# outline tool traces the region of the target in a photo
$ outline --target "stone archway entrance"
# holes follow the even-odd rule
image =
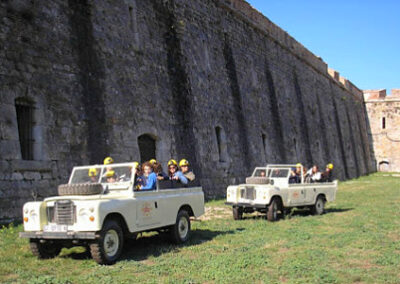
[[[151,159],[156,159],[156,140],[152,135],[146,134],[144,134],[138,137],[138,143],[140,154],[140,162],[142,163],[150,160]]]
[[[390,170],[390,165],[388,161],[383,161],[379,162],[379,171],[382,172],[389,172]]]

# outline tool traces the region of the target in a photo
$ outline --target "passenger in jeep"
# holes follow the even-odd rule
[[[115,171],[111,170],[112,171],[107,171],[105,174],[107,184],[108,183],[115,183],[117,178]]]
[[[188,160],[184,159],[183,159],[179,162],[179,166],[182,173],[188,180],[190,182],[194,181],[195,179],[195,175],[192,170],[191,172],[189,169],[190,164],[189,164]]]
[[[142,165],[143,175],[143,186],[140,187],[140,190],[155,190],[156,188],[157,179],[157,175],[153,172],[153,168],[150,162],[146,162]]]
[[[333,182],[333,167],[334,167],[332,163],[330,163],[326,166],[326,170],[321,175],[321,182]]]
[[[321,173],[320,173],[317,165],[313,165],[313,167],[306,173],[305,177],[305,181],[308,183],[312,183],[319,182],[321,179]]]
[[[181,171],[178,170],[178,166],[176,161],[172,159],[168,162],[168,175],[170,180],[174,180],[179,181],[183,184],[185,185],[188,184],[188,179],[183,175]]]
[[[167,174],[163,171],[161,163],[157,162],[156,161],[153,165],[153,171],[156,173],[158,181],[159,180],[168,180],[169,178]]]

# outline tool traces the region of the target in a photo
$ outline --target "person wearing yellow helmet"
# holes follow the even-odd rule
[[[332,163],[330,163],[326,165],[326,169],[325,172],[322,173],[321,182],[333,182],[333,169],[334,167]]]
[[[183,174],[181,171],[179,171],[177,162],[175,160],[171,159],[168,163],[168,175],[170,180],[174,180],[179,181],[183,184],[185,185],[188,184],[188,180]]]
[[[106,157],[104,160],[104,165],[108,165],[114,163],[114,161],[112,157]]]
[[[108,170],[105,174],[107,184],[108,183],[115,183],[117,178],[117,176],[115,172],[116,171],[111,170],[109,172]]]
[[[170,159],[167,164],[168,167],[172,165],[178,166],[178,164],[176,160],[172,159]]]
[[[182,173],[187,179],[191,182],[195,180],[195,175],[192,170],[191,172],[189,169],[190,164],[189,164],[188,160],[184,159],[183,159],[179,162],[179,166]]]
[[[158,162],[157,161],[156,159],[152,159],[148,161],[150,162],[149,163],[153,165]]]
[[[98,174],[98,170],[95,168],[90,168],[88,172],[88,177],[89,175],[90,181],[88,182],[93,183],[98,183],[99,179]]]
[[[112,157],[107,157],[105,158],[103,163],[107,166],[106,169],[108,171],[110,171],[114,169],[110,166],[108,166],[114,163],[114,161]]]

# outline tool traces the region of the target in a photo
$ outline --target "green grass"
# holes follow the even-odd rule
[[[400,283],[400,177],[386,176],[380,173],[350,181],[340,183],[336,202],[327,205],[327,214],[320,216],[312,216],[304,211],[295,211],[284,220],[274,223],[267,222],[262,216],[247,216],[246,220],[234,221],[223,201],[213,201],[207,204],[217,216],[210,220],[192,222],[192,238],[188,244],[181,246],[171,245],[163,235],[149,234],[127,244],[121,260],[112,266],[100,266],[90,259],[86,258],[81,249],[64,249],[59,257],[51,260],[39,260],[32,256],[27,239],[18,239],[18,232],[22,230],[21,226],[0,229],[0,282],[21,283],[130,283],[134,282],[201,283],[263,283]]]

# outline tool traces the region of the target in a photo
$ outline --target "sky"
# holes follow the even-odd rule
[[[391,89],[400,88],[400,0],[274,0],[247,0],[251,5],[284,30],[316,55],[322,57],[329,67],[334,69],[361,89],[387,89],[388,95]]]

